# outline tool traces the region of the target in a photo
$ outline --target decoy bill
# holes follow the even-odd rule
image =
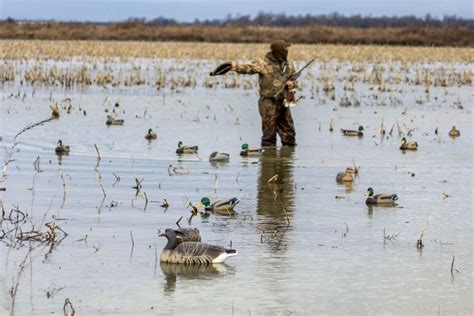
[[[177,236],[183,234],[178,230],[169,228],[159,235],[167,238],[167,243],[162,251],[160,255],[160,262],[193,265],[203,265],[223,263],[230,257],[237,255],[237,251],[234,249],[227,249],[222,247],[199,242],[186,242],[178,243]]]

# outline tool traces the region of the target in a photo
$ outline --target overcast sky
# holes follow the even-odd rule
[[[228,14],[254,15],[260,11],[295,15],[300,14],[325,14],[335,12],[346,15],[360,14],[365,15],[380,16],[384,15],[391,16],[410,15],[423,16],[428,13],[436,17],[441,17],[445,15],[455,15],[466,18],[473,18],[473,6],[474,0],[395,0],[391,1],[379,0],[241,0],[0,0],[0,18],[12,17],[16,19],[47,19],[85,21],[115,21],[122,20],[132,17],[143,17],[150,19],[160,16],[171,18],[181,21],[192,21],[197,18],[202,19],[224,18]]]

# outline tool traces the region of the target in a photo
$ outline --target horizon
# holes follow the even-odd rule
[[[262,0],[258,1],[244,0],[237,1],[209,0],[194,1],[190,0],[87,0],[78,1],[74,0],[0,0],[0,19],[4,20],[10,18],[17,20],[42,20],[64,22],[96,22],[101,23],[126,21],[128,19],[143,19],[150,20],[161,17],[175,20],[181,23],[188,23],[197,20],[223,20],[230,16],[256,16],[259,12],[278,14],[283,13],[289,16],[308,15],[326,15],[336,13],[342,16],[351,16],[360,15],[364,17],[393,17],[412,16],[423,18],[429,15],[435,19],[441,19],[446,16],[454,16],[465,19],[472,19],[472,3],[468,0],[438,0],[434,1],[424,0],[415,0],[387,1],[367,0],[355,2],[350,0],[340,0],[336,2],[328,0],[295,0],[289,10],[288,2],[281,0]]]

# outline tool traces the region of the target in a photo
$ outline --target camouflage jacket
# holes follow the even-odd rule
[[[295,70],[293,64],[289,61],[283,68],[277,63],[272,61],[265,57],[257,60],[245,65],[237,65],[236,72],[240,74],[259,74],[260,97],[273,97],[286,82],[288,77],[294,74]]]

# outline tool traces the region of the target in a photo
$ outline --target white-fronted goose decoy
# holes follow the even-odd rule
[[[197,242],[187,242],[179,243],[176,236],[182,233],[178,230],[168,228],[160,236],[166,237],[168,241],[160,255],[160,262],[173,263],[193,265],[223,263],[228,258],[237,254],[237,251],[233,249],[227,249],[223,247]]]

